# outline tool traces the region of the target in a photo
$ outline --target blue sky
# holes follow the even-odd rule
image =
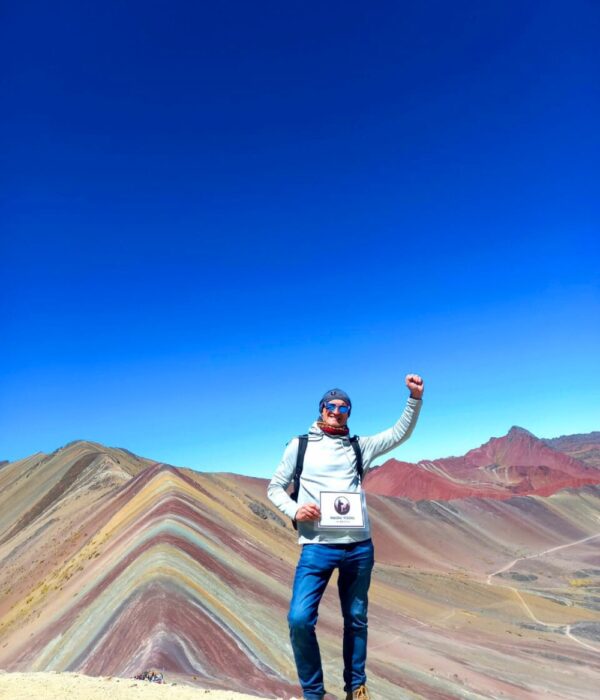
[[[472,2],[403,3],[104,3],[18,4],[4,8],[0,42],[4,107],[0,115],[5,166],[0,177],[1,236],[0,459],[13,460],[84,437],[177,465],[270,476],[289,437],[307,430],[323,391],[339,385],[353,397],[352,430],[365,435],[387,427],[400,415],[406,396],[405,373],[420,372],[426,381],[425,406],[415,435],[392,455],[407,461],[462,453],[518,424],[543,437],[600,429],[599,134],[600,7],[594,2]]]

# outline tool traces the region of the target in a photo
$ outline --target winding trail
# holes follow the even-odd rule
[[[504,584],[492,584],[492,578],[497,575],[508,571],[520,561],[541,557],[549,553],[581,544],[594,539],[600,537],[600,532],[569,543],[552,547],[532,555],[517,558],[500,569],[488,575],[486,582],[489,585],[506,588],[513,592],[530,618],[538,624],[550,628],[563,630],[565,635],[578,644],[590,650],[600,654],[600,649],[581,640],[571,634],[572,625],[568,624],[548,623],[537,618],[522,596],[518,589],[512,586]],[[600,516],[596,519],[600,520]]]
[[[572,625],[570,624],[550,623],[540,620],[533,612],[517,588],[509,585],[503,584],[492,583],[492,578],[513,568],[519,561],[541,557],[552,552],[578,545],[600,537],[600,532],[599,532],[569,543],[552,547],[534,554],[516,558],[511,562],[487,576],[486,584],[504,588],[511,590],[518,600],[527,614],[534,622],[549,628],[562,630],[566,636],[576,643],[583,647],[596,653],[600,653],[600,649],[577,638],[571,633]],[[372,650],[384,648],[390,645],[397,640],[403,638],[403,634],[393,635],[390,640],[388,640],[371,647]],[[447,620],[454,616],[456,609],[452,609],[450,612],[445,614],[438,622],[442,622]],[[431,627],[431,625],[415,619],[414,623],[427,627]],[[600,521],[600,515],[596,518]]]

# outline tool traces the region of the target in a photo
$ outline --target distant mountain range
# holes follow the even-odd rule
[[[600,469],[600,431],[595,431],[590,433],[584,434],[567,435],[551,439],[543,440],[547,445],[570,456],[580,460],[589,465]]]
[[[299,695],[285,621],[298,549],[293,528],[266,498],[267,481],[233,474],[200,473],[138,457],[127,450],[77,440],[49,454],[39,453],[0,467],[0,667],[9,670],[72,670],[94,675],[131,676],[149,667],[159,667],[171,681],[286,698]],[[600,433],[541,441],[520,427],[462,456],[413,464],[390,460],[368,474],[365,484],[377,559],[370,599],[369,683],[379,700],[507,697],[516,700],[593,700],[600,685],[600,471],[597,464]],[[335,586],[329,586],[321,608],[318,629],[328,688],[341,699],[340,614]]]
[[[564,488],[578,488],[587,484],[600,484],[600,431],[586,435],[566,436],[552,440],[541,440],[523,428],[512,427],[506,436],[491,439],[485,444],[468,452],[462,457],[453,457],[421,462],[414,464],[391,459],[369,473],[365,482],[365,489],[371,493],[412,499],[447,500],[474,497],[505,499],[518,495],[533,495],[548,496]]]

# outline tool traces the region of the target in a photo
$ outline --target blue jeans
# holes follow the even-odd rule
[[[345,692],[351,691],[366,683],[365,669],[367,646],[367,622],[368,592],[374,560],[374,551],[371,539],[349,544],[304,544],[296,570],[292,597],[288,619],[291,641],[300,683],[305,697],[310,700],[320,700],[325,693],[320,653],[315,631],[320,601],[334,569],[339,568],[338,587],[344,623],[343,651]]]

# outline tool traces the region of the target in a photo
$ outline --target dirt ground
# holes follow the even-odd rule
[[[91,677],[73,673],[7,673],[0,670],[0,700],[147,700],[258,700],[258,696],[243,694],[230,691],[212,690],[205,690],[168,682],[161,685],[145,681],[123,678]]]

